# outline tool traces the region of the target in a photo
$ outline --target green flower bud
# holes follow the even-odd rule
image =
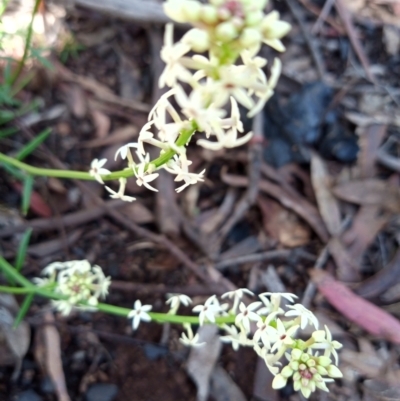
[[[319,356],[321,357],[317,357],[318,364],[324,367],[328,367],[332,362],[330,358],[325,356]]]
[[[238,32],[234,26],[231,22],[224,22],[220,24],[217,27],[215,32],[218,39],[224,42],[228,42],[232,40],[237,37]]]
[[[313,331],[312,338],[317,342],[321,342],[325,340],[325,334],[326,336],[325,330],[319,330],[314,332]]]
[[[306,363],[310,358],[310,355],[309,355],[305,353],[304,352],[301,356],[300,361],[301,359],[301,361]]]
[[[197,28],[193,28],[184,35],[181,41],[189,45],[193,51],[200,53],[204,52],[209,49],[210,42],[209,34],[205,31]]]
[[[202,6],[199,2],[190,0],[186,0],[182,7],[182,12],[186,17],[188,22],[198,22],[200,18]]]
[[[202,6],[201,13],[200,17],[203,22],[207,24],[215,24],[218,20],[218,14],[216,8],[209,4],[207,4]]]
[[[291,375],[292,377],[293,371],[289,365],[288,365],[284,367],[281,372],[281,375],[287,378],[289,378]]]
[[[301,357],[303,353],[304,352],[299,349],[293,349],[291,353],[292,360],[300,360]]]
[[[209,4],[210,4],[217,7],[221,6],[225,1],[226,0],[209,0]]]
[[[328,373],[326,369],[326,368],[319,365],[316,366],[317,371],[321,376],[323,375],[327,376],[325,375],[328,375]]]
[[[260,31],[254,28],[245,28],[242,33],[239,40],[241,45],[246,48],[259,44],[262,40],[262,36]]]
[[[263,12],[261,11],[254,11],[247,13],[247,14],[245,18],[245,24],[248,26],[258,26],[261,22],[264,16]]]
[[[327,366],[327,371],[329,376],[333,378],[339,378],[343,377],[343,375],[339,369],[334,365],[331,365]]]
[[[277,374],[273,380],[272,385],[273,390],[274,389],[279,389],[285,387],[285,386],[287,382],[287,378],[286,378],[280,374],[278,374],[278,376]]]

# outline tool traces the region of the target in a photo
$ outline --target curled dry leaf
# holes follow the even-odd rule
[[[351,321],[364,329],[371,334],[400,345],[400,321],[395,318],[391,315],[370,302],[358,296],[342,283],[336,280],[326,272],[314,269],[311,273],[312,280],[317,285],[318,289],[335,308]]]

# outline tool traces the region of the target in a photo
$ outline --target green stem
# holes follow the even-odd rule
[[[94,180],[96,179],[87,172],[68,170],[51,169],[35,167],[15,159],[0,152],[0,162],[2,162],[15,167],[29,174],[36,176],[41,176],[62,178],[69,179],[90,180]],[[183,130],[176,142],[176,146],[180,147],[185,145],[189,142],[197,127],[194,121],[189,129]],[[159,168],[170,160],[176,153],[173,149],[170,149],[149,163],[152,164],[157,168]],[[125,169],[114,172],[105,176],[102,176],[103,180],[115,180],[121,178],[128,178],[134,175],[133,169]]]
[[[44,288],[36,286],[28,280],[21,274],[3,258],[0,255],[0,269],[15,281],[22,286],[22,288],[16,287],[0,286],[0,293],[27,294],[36,294],[51,299],[61,300],[66,299],[66,297]],[[199,318],[195,316],[186,316],[174,315],[166,313],[148,312],[153,322],[164,323],[182,324],[186,323],[199,325]],[[96,307],[98,311],[99,311],[127,318],[132,309],[122,307],[103,303],[99,303]],[[231,315],[217,318],[215,323],[219,325],[234,322],[235,316]],[[87,306],[86,304],[82,303],[81,306]]]
[[[23,68],[27,59],[31,43],[33,30],[33,24],[35,16],[38,11],[41,0],[36,0],[35,3],[32,13],[32,15],[30,23],[28,27],[27,35],[24,49],[24,53],[22,57],[18,63],[17,68],[11,78],[11,86],[14,84],[20,75]]]

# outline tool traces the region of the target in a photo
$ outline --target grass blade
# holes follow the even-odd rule
[[[29,229],[25,231],[19,245],[17,254],[14,266],[15,266],[16,270],[19,271],[21,270],[25,260],[27,250],[32,232],[32,231],[31,227]]]
[[[45,141],[51,132],[51,128],[48,128],[43,131],[36,137],[23,147],[18,153],[15,157],[15,159],[20,160],[20,161],[27,157],[30,154],[44,141]]]
[[[17,328],[27,313],[30,307],[33,300],[34,294],[35,293],[29,293],[25,298],[16,317],[14,321],[13,328]]]
[[[27,175],[24,180],[24,184],[22,196],[22,211],[23,215],[26,215],[28,211],[30,204],[33,187],[34,180],[33,176],[29,175]]]

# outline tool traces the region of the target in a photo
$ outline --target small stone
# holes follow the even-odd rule
[[[43,401],[43,400],[35,391],[31,390],[27,390],[22,392],[17,395],[16,396],[14,400],[17,401]]]
[[[86,393],[86,401],[113,401],[116,396],[118,392],[118,388],[116,385],[107,383],[98,383],[91,386]]]

